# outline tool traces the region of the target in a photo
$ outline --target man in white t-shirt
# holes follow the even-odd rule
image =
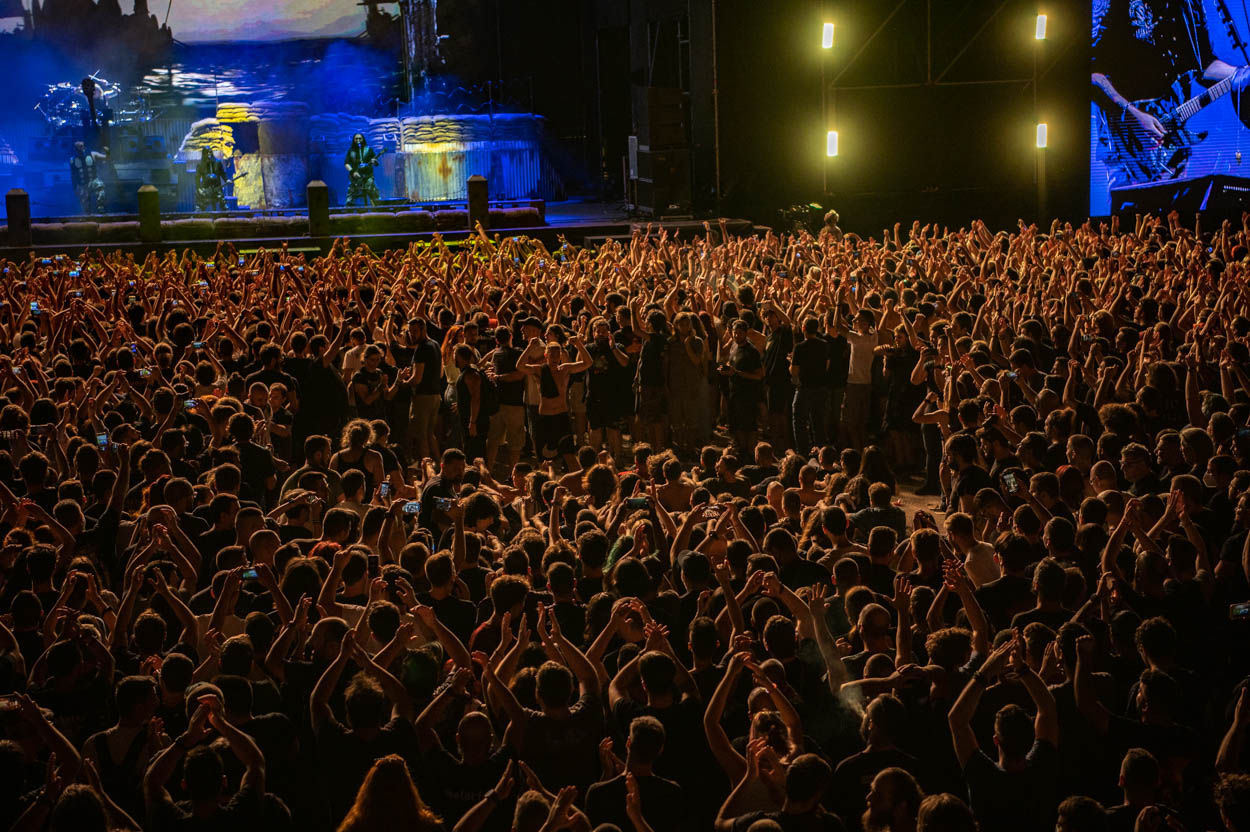
[[[995,549],[989,544],[976,538],[972,516],[962,512],[954,512],[946,516],[945,523],[950,542],[963,562],[964,569],[975,589],[1002,576],[999,566],[995,559]]]
[[[344,382],[348,392],[349,403],[354,406],[355,400],[351,381],[353,377],[363,366],[363,359],[365,347],[365,332],[357,326],[349,332],[349,339],[352,346],[346,350],[343,356],[342,370]]]
[[[842,423],[849,447],[862,449],[868,442],[868,421],[871,409],[872,383],[872,364],[878,340],[875,315],[871,309],[861,308],[854,315],[852,328],[848,329],[838,326],[835,318],[836,335],[841,334],[846,338],[850,348],[850,359],[846,390],[842,411]]]

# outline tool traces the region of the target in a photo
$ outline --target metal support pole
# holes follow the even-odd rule
[[[1045,160],[1046,148],[1038,147],[1036,151],[1037,222],[1039,229],[1045,225],[1047,212],[1046,199]],[[1038,106],[1039,91],[1038,86],[1038,75],[1039,57],[1044,41],[1035,39],[1033,54],[1032,90],[1033,100],[1034,125],[1041,124],[1041,116]]]
[[[1044,228],[1048,219],[1046,176],[1045,162],[1046,148],[1037,148],[1037,189],[1038,211],[1038,229]]]
[[[828,94],[826,80],[826,70],[825,66],[826,62],[822,54],[821,69],[821,108],[822,122],[826,133],[830,129],[829,125],[830,123],[828,111]],[[828,159],[825,155],[822,165],[822,194],[829,194],[828,169]]]

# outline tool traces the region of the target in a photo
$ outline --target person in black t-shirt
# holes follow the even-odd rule
[[[277,470],[271,452],[264,447],[253,442],[255,426],[250,416],[238,413],[231,417],[228,426],[228,431],[238,451],[241,480],[240,497],[267,506],[272,505],[271,496],[277,487]]]
[[[416,600],[421,604],[431,607],[442,624],[460,639],[463,644],[468,644],[476,625],[476,608],[470,601],[455,597],[453,591],[457,576],[453,557],[445,552],[429,557],[425,565],[426,578],[430,585],[430,591],[416,594]]]
[[[753,451],[759,425],[760,409],[764,401],[764,384],[765,370],[761,354],[749,340],[749,325],[743,319],[736,319],[732,327],[733,346],[726,362],[721,365],[720,373],[729,379],[728,405],[729,409],[729,430],[741,456],[746,456]]]
[[[352,376],[352,390],[355,398],[357,415],[365,420],[385,419],[387,403],[394,397],[401,385],[409,382],[413,376],[412,368],[407,369],[401,373],[389,365],[383,365],[383,351],[376,345],[371,344],[364,350],[362,367]]]
[[[976,589],[976,596],[991,624],[997,630],[1009,628],[1013,616],[1036,605],[1031,582],[1026,573],[1032,558],[1032,548],[1028,540],[1021,535],[1007,533],[1000,536],[995,545],[995,559],[1003,570],[1003,575],[998,579],[985,583]]]
[[[875,777],[890,768],[906,771],[918,781],[923,782],[921,761],[897,747],[897,743],[905,740],[907,709],[896,695],[885,693],[877,696],[866,706],[861,726],[861,732],[867,744],[865,749],[842,760],[835,769],[827,801],[850,826],[860,826],[863,813],[868,806],[867,798]]]
[[[458,496],[462,478],[466,469],[466,457],[464,452],[451,447],[443,452],[439,474],[426,480],[421,491],[418,523],[421,528],[429,530],[437,540],[441,538],[444,531],[453,525],[453,518],[438,503],[445,500],[444,506],[454,501]]]
[[[428,336],[426,320],[418,317],[410,320],[408,336],[411,345],[412,395],[409,430],[412,441],[414,459],[434,458],[440,455],[436,429],[436,420],[442,401],[444,391],[443,360],[439,345]]]
[[[772,304],[765,307],[762,316],[768,331],[762,357],[764,366],[768,414],[768,435],[779,448],[785,449],[791,447],[790,438],[792,408],[795,386],[791,376],[790,357],[794,348],[794,332],[789,320]]]
[[[1035,608],[1018,613],[1012,618],[1010,626],[1012,630],[1021,630],[1030,624],[1036,622],[1044,624],[1056,631],[1072,618],[1073,612],[1062,607],[1067,575],[1063,566],[1053,558],[1047,557],[1037,564],[1034,570],[1033,587],[1036,603]]]
[[[290,408],[291,402],[287,388],[282,383],[275,383],[269,386],[268,394],[269,418],[266,426],[275,457],[287,463],[291,462],[293,454],[292,439],[292,431],[294,424],[294,415]]]
[[[737,798],[748,786],[757,787],[758,774],[743,779],[721,808],[715,823],[716,832],[746,832],[759,821],[772,821],[785,832],[845,832],[845,826],[838,816],[825,810],[820,802],[831,776],[830,766],[817,754],[808,753],[798,756],[784,770],[784,803],[779,811],[736,813]],[[752,767],[768,765],[769,751],[775,756],[776,752],[769,748],[765,739],[752,740],[747,752],[752,756]]]
[[[816,318],[808,317],[802,323],[803,339],[794,346],[790,369],[796,386],[793,402],[793,431],[796,448],[802,453],[807,453],[810,449],[824,444],[827,440],[826,424],[830,408],[828,383],[831,348],[827,341],[819,336],[819,322]]]
[[[460,422],[464,436],[464,451],[472,459],[484,458],[490,421],[494,414],[491,410],[491,402],[487,395],[489,381],[483,371],[476,363],[477,355],[471,346],[461,344],[455,348],[454,359],[460,374],[456,384],[456,396]],[[497,399],[492,402],[497,407]]]
[[[283,384],[293,394],[298,394],[299,386],[295,378],[281,369],[283,361],[282,349],[278,344],[270,343],[262,347],[258,355],[262,368],[244,378],[245,388],[250,389],[253,384],[259,383],[269,386],[278,383]]]
[[[623,771],[591,786],[586,794],[586,813],[593,825],[614,824],[623,830],[631,827],[627,804],[628,782],[631,778],[640,800],[643,819],[654,832],[678,832],[689,827],[687,798],[681,785],[653,773],[653,765],[663,751],[666,740],[665,729],[658,719],[650,716],[640,716],[633,719],[628,728],[627,752]]]
[[[948,717],[954,749],[969,789],[970,803],[980,822],[988,829],[1017,829],[1049,832],[1053,829],[1057,798],[1059,724],[1055,700],[1046,685],[1029,666],[1025,658],[1023,638],[1014,634],[989,655],[979,670],[973,673],[951,709]],[[970,723],[988,683],[1010,669],[1019,677],[1038,711],[1034,720],[1018,705],[1005,705],[995,716],[994,736],[997,747],[997,762],[982,751]]]
[[[953,472],[952,489],[950,504],[959,510],[970,514],[975,513],[975,496],[983,488],[994,488],[995,484],[986,471],[977,464],[978,454],[977,442],[974,436],[967,434],[957,434],[948,438],[945,449],[945,464]]]
[[[648,334],[640,350],[637,374],[637,415],[643,438],[651,442],[654,448],[664,447],[666,439],[666,388],[665,384],[667,356],[669,345],[668,323],[665,314],[659,310],[653,310],[647,317]]]
[[[495,329],[496,345],[490,358],[491,362],[489,372],[493,373],[499,396],[499,411],[491,417],[486,448],[486,462],[489,470],[494,470],[501,444],[507,444],[508,454],[504,463],[510,472],[519,460],[525,443],[525,399],[526,373],[517,367],[523,353],[511,345],[512,333],[509,328],[501,326]]]
[[[838,444],[842,435],[842,410],[849,378],[851,349],[849,341],[833,324],[834,319],[832,311],[826,317],[824,330],[820,336],[829,346],[829,368],[827,380],[829,391],[829,415],[826,430],[827,441]]]
[[[268,804],[265,798],[265,759],[253,739],[230,723],[225,717],[221,699],[216,688],[205,686],[187,730],[155,757],[144,778],[143,788],[148,815],[155,828],[170,830],[209,830],[223,832],[259,824]],[[226,740],[232,754],[246,766],[238,790],[226,800],[226,774],[223,760],[212,746],[200,744],[207,738],[210,725]],[[176,803],[166,787],[180,761],[182,765],[182,784],[189,801]]]
[[[594,340],[585,347],[593,362],[586,375],[587,393],[587,413],[589,429],[589,444],[597,449],[602,446],[606,436],[607,445],[614,458],[620,458],[622,432],[627,429],[631,410],[629,403],[631,386],[630,358],[613,336],[607,320],[601,317],[590,322]]]

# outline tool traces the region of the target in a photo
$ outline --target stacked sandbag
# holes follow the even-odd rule
[[[188,163],[198,162],[203,147],[208,146],[218,158],[227,158],[233,154],[235,143],[234,132],[230,125],[222,122],[216,118],[206,118],[193,123],[190,130],[183,139],[175,157],[176,161]]]

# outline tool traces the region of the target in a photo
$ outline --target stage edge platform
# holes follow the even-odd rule
[[[21,261],[32,256],[69,255],[89,249],[106,249],[132,253],[138,258],[153,252],[192,250],[202,255],[212,255],[219,242],[228,242],[240,250],[277,249],[285,245],[294,250],[326,254],[336,239],[348,239],[353,246],[366,245],[377,251],[405,248],[413,242],[428,242],[437,235],[448,241],[463,240],[472,234],[468,228],[453,229],[387,233],[352,233],[321,236],[295,235],[221,239],[162,240],[158,242],[69,241],[28,246],[10,246],[0,243],[0,257]],[[636,230],[645,233],[649,226],[654,234],[666,229],[670,236],[689,238],[705,234],[702,221],[653,219],[648,221],[630,220],[611,222],[567,222],[561,224],[489,229],[490,236],[526,236],[540,240],[549,248],[559,245],[560,237],[582,246],[597,245],[607,240],[628,241]],[[763,231],[748,220],[723,218],[730,236],[748,236]],[[719,238],[719,219],[708,219],[713,234]]]

